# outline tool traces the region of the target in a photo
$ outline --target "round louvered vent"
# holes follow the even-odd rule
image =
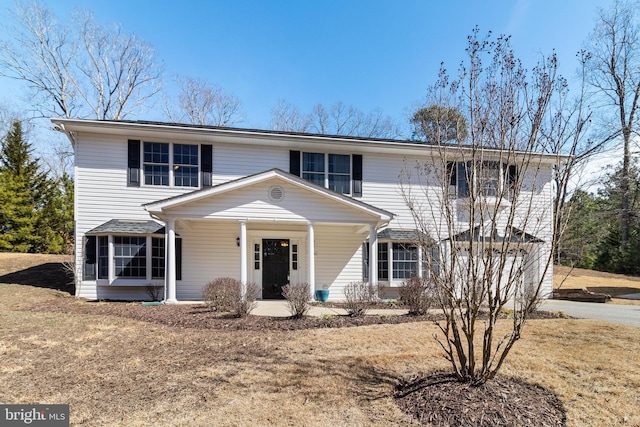
[[[278,186],[271,186],[269,190],[269,197],[272,201],[277,202],[281,201],[284,197],[284,190],[282,187]]]

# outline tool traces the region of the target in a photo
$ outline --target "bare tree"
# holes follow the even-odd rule
[[[365,113],[353,106],[347,105],[340,101],[335,102],[328,108],[321,103],[315,104],[309,114],[303,114],[294,106],[284,101],[279,101],[278,105],[272,109],[272,128],[279,130],[306,132],[337,135],[392,139],[399,137],[401,133],[400,128],[391,117],[385,116],[381,110],[374,110],[369,113]]]
[[[615,0],[609,10],[600,9],[599,18],[593,33],[589,38],[588,47],[593,59],[590,63],[589,83],[595,88],[610,115],[606,114],[603,121],[605,127],[614,126],[605,132],[622,137],[623,149],[623,158],[621,174],[621,207],[620,211],[621,225],[621,244],[623,248],[627,246],[632,215],[630,208],[629,192],[632,137],[638,135],[636,115],[640,101],[640,28],[636,17],[637,3],[631,3],[620,0]]]
[[[241,110],[241,101],[235,96],[225,93],[220,87],[205,80],[188,77],[176,77],[179,89],[178,100],[178,112],[173,111],[168,104],[165,113],[168,119],[175,122],[185,122],[198,125],[231,126],[244,121],[244,116]]]
[[[520,339],[527,318],[536,308],[551,274],[552,250],[552,166],[556,159],[552,156],[541,154],[541,128],[555,90],[557,62],[555,56],[546,57],[529,78],[512,51],[508,37],[480,37],[477,28],[469,38],[467,50],[468,58],[462,66],[458,78],[451,79],[443,67],[438,81],[430,91],[431,104],[459,110],[469,121],[468,144],[449,144],[439,132],[430,146],[431,160],[412,163],[408,161],[401,179],[401,191],[422,237],[420,243],[423,254],[431,254],[432,260],[426,266],[437,291],[436,303],[446,319],[438,324],[441,334],[437,338],[458,380],[480,384],[495,377],[516,341]],[[498,321],[506,307],[511,308],[513,319],[499,327]]]
[[[122,119],[146,106],[148,101],[159,92],[162,70],[157,64],[154,50],[149,44],[138,38],[132,33],[125,33],[119,25],[104,26],[96,23],[91,12],[81,12],[76,15],[82,54],[76,63],[79,73],[76,83],[78,94],[97,119]]]
[[[293,105],[283,100],[279,100],[276,106],[271,109],[271,128],[278,131],[301,132],[309,132],[310,122],[308,117],[300,113],[299,109]]]
[[[42,116],[51,114],[68,118],[76,115],[78,111],[76,83],[76,75],[77,71],[73,62],[78,53],[77,43],[68,27],[60,25],[50,11],[37,3],[30,4],[17,4],[12,17],[15,24],[12,30],[12,41],[0,41],[0,75],[24,81],[31,91],[34,106]]]
[[[70,25],[61,25],[50,11],[38,3],[18,3],[13,13],[15,25],[12,31],[11,40],[0,42],[0,74],[26,83],[33,93],[33,104],[41,116],[88,117],[99,119],[122,119],[140,110],[158,92],[162,69],[157,64],[153,49],[134,35],[123,32],[119,26],[106,27],[96,23],[89,12],[78,12]]]

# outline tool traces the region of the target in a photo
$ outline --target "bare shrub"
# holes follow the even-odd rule
[[[288,284],[282,288],[282,294],[287,301],[288,308],[293,318],[299,319],[306,315],[310,307],[309,303],[310,295],[310,285],[307,283],[300,283],[296,284]]]
[[[368,283],[359,281],[357,282],[351,282],[344,287],[345,303],[345,308],[349,315],[357,317],[365,315],[372,305],[377,299],[377,291],[374,286],[373,286]]]
[[[163,293],[163,287],[161,284],[157,283],[149,283],[145,288],[145,290],[151,301],[160,301],[161,299],[161,293]]]
[[[259,293],[260,295],[261,287],[254,282],[248,282],[245,286],[245,294],[243,297],[241,294],[233,300],[232,313],[238,317],[244,317],[250,314],[254,310],[257,305],[257,300]]]
[[[246,284],[245,294],[243,297],[243,288],[242,284],[239,280],[228,277],[224,277],[215,279],[204,286],[203,291],[203,299],[212,311],[221,312],[230,312],[238,317],[243,317],[249,314],[255,308],[257,297],[260,291],[259,286],[252,282]]]
[[[405,281],[399,288],[400,303],[409,308],[409,315],[424,315],[431,307],[434,301],[434,286],[432,282],[424,278],[412,277]]]

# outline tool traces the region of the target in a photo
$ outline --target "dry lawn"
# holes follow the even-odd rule
[[[412,323],[351,328],[260,332],[183,329],[106,316],[24,311],[48,299],[66,297],[59,291],[22,285],[0,284],[0,399],[1,403],[70,403],[72,425],[123,426],[169,425],[176,426],[252,426],[256,425],[325,426],[403,426],[416,424],[396,407],[391,396],[399,378],[447,367],[432,336],[437,329],[429,323]],[[504,375],[521,377],[554,391],[566,406],[568,426],[640,426],[640,346],[637,339],[639,328],[619,326],[597,321],[557,319],[531,321],[502,371]]]
[[[640,300],[634,300],[615,298],[619,295],[640,293],[640,277],[635,277],[583,269],[560,266],[554,266],[554,288],[573,289],[580,289],[585,288],[592,292],[609,294],[613,297],[610,303],[619,304],[629,304],[640,305]]]

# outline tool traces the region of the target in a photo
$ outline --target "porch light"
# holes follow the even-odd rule
[[[238,247],[240,247],[240,237],[238,237],[240,236],[236,237],[236,242]]]

